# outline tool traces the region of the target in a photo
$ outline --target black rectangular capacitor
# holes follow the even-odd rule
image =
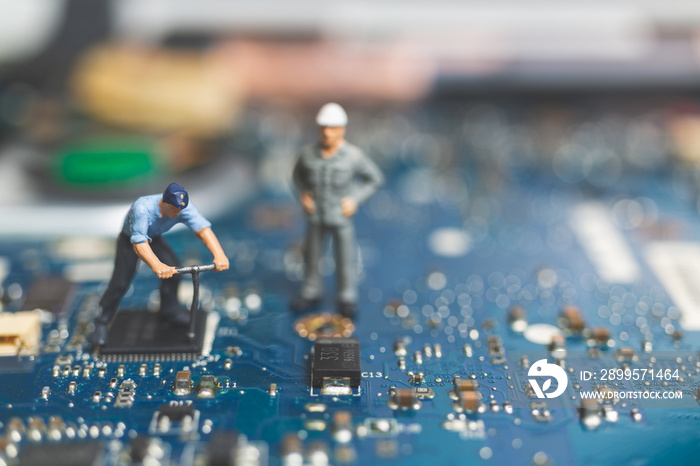
[[[359,340],[351,338],[319,338],[314,345],[314,355],[312,369],[312,384],[314,388],[320,388],[323,384],[324,378],[333,379],[349,379],[349,385],[354,388],[359,387],[361,379],[361,370]]]

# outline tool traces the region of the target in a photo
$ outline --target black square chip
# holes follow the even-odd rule
[[[174,353],[196,353],[202,350],[207,313],[201,311],[195,316],[196,324],[196,332],[194,340],[190,340],[187,335],[188,328],[160,321],[158,314],[149,312],[145,311],[123,311],[118,313],[109,331],[107,343],[101,349],[101,354],[108,355]]]
[[[324,384],[324,380],[331,381],[347,380],[350,387],[354,388],[359,387],[361,379],[361,370],[359,340],[351,338],[319,338],[314,345],[314,354],[312,370],[312,386],[315,388],[321,388]]]

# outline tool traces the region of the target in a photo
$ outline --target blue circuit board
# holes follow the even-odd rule
[[[639,136],[634,128],[662,128],[651,110],[643,116],[599,111],[525,117],[530,111],[452,103],[380,112],[352,108],[350,139],[376,160],[386,175],[386,184],[356,215],[361,294],[355,324],[334,317],[332,292],[315,314],[295,315],[287,307],[301,280],[304,221],[288,179],[296,148],[313,137],[313,128],[296,128],[290,118],[278,119],[278,134],[270,131],[264,110],[246,126],[244,153],[256,161],[255,191],[245,203],[214,219],[213,226],[232,262],[229,272],[201,274],[202,346],[198,351],[112,354],[97,353],[89,342],[98,301],[111,271],[114,238],[54,236],[0,239],[4,316],[21,312],[40,322],[41,334],[32,346],[0,358],[0,464],[164,464],[408,464],[694,464],[700,453],[698,390],[700,379],[696,261],[700,231],[692,169],[672,159],[661,142]],[[335,385],[313,388],[314,337],[318,333],[358,339],[361,368],[360,386]],[[158,280],[143,266],[122,304],[123,311],[156,309]],[[564,370],[566,386],[561,396],[540,398],[533,390],[531,369],[542,358]],[[208,251],[184,228],[166,236],[186,264],[208,263]],[[42,296],[41,279],[64,279],[61,301],[28,308],[26,302]],[[322,264],[329,291],[335,287],[330,247]],[[0,330],[0,341],[7,342],[25,327],[13,322]],[[616,392],[609,399],[583,400],[583,391]],[[190,301],[193,289],[183,280],[182,305]],[[651,393],[673,392],[673,399],[644,398]]]

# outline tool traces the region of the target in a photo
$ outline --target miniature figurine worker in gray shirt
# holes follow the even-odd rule
[[[356,312],[357,294],[355,256],[355,238],[352,217],[356,212],[359,205],[373,195],[383,182],[383,175],[377,166],[357,147],[347,142],[344,138],[347,124],[347,114],[341,106],[335,103],[328,103],[321,108],[316,119],[320,133],[320,141],[303,149],[300,153],[293,172],[293,180],[298,192],[299,198],[308,220],[304,252],[305,271],[302,288],[290,304],[292,310],[298,312],[317,306],[322,298],[322,281],[319,271],[319,263],[326,234],[330,234],[334,243],[337,289],[337,311],[345,317],[354,318]]]

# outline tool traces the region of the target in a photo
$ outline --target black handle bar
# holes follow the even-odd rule
[[[206,271],[210,271],[215,269],[215,264],[209,264],[205,265],[200,265],[180,267],[174,270],[179,274],[184,274],[191,273],[193,274]]]

